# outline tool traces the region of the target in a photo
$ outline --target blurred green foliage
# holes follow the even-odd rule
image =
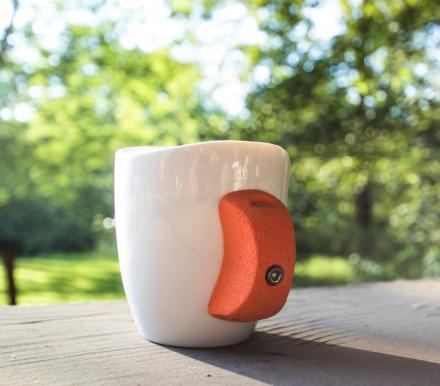
[[[20,68],[15,63],[2,69],[2,88],[10,87],[10,82],[15,82],[15,88],[25,87],[26,93],[4,93],[3,106],[26,102],[35,104],[36,113],[30,122],[20,123],[13,120],[1,120],[0,145],[0,168],[2,182],[0,188],[0,238],[25,238],[27,252],[58,250],[70,251],[93,248],[98,240],[103,218],[112,215],[113,189],[112,168],[114,151],[120,147],[144,144],[171,145],[196,141],[201,130],[203,114],[195,87],[200,75],[194,66],[174,61],[166,49],[146,55],[139,50],[125,50],[111,34],[111,24],[94,28],[71,25],[64,34],[65,48],[62,52],[50,53],[40,49],[41,61],[30,69],[24,66]],[[32,87],[41,97],[31,99],[27,94]]]
[[[435,39],[434,35],[439,33],[440,10],[435,1],[366,1],[359,4],[341,0],[345,31],[326,44],[312,39],[312,22],[305,17],[304,7],[315,6],[320,2],[250,1],[246,4],[254,9],[259,18],[260,26],[267,34],[272,45],[245,48],[252,60],[251,70],[257,66],[267,67],[271,75],[268,81],[258,86],[248,97],[249,119],[234,121],[231,136],[242,139],[267,141],[280,144],[288,150],[292,161],[289,205],[295,219],[299,253],[351,256],[360,277],[393,278],[440,274],[440,157],[439,60],[431,55]]]
[[[434,0],[367,1],[359,3],[341,0],[345,32],[324,43],[314,38],[305,8],[319,6],[319,2],[275,0],[241,0],[269,38],[267,45],[238,47],[249,58],[249,78],[257,68],[265,67],[270,75],[268,80],[255,85],[247,97],[248,116],[232,117],[204,102],[210,95],[202,95],[198,85],[202,75],[196,65],[178,62],[167,49],[146,53],[136,48],[127,49],[120,44],[116,26],[109,22],[89,27],[70,23],[59,39],[64,47],[54,52],[40,46],[30,24],[16,32],[39,52],[39,62],[31,64],[12,58],[7,49],[0,51],[0,111],[11,111],[20,104],[30,104],[36,112],[29,121],[0,114],[0,238],[25,238],[27,252],[88,250],[94,247],[102,234],[102,218],[112,215],[112,174],[113,152],[119,147],[144,144],[171,145],[211,139],[237,139],[266,141],[280,144],[288,150],[292,161],[289,206],[296,225],[299,255],[305,258],[315,255],[344,256],[355,271],[341,275],[356,279],[410,277],[440,274],[440,146],[439,71],[438,60],[431,55],[433,37],[439,34],[440,8]],[[171,2],[175,18],[184,19],[203,9],[205,19],[224,5],[223,1]],[[322,263],[317,271],[330,272]]]

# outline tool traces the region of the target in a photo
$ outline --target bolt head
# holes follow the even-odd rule
[[[282,282],[282,281],[284,277],[284,272],[283,268],[277,265],[272,265],[274,266],[269,267],[266,273],[266,281],[269,285],[273,286],[277,285]]]

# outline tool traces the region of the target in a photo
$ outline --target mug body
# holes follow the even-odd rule
[[[255,322],[234,322],[218,319],[208,314],[208,303],[221,267],[223,252],[223,241],[218,206],[221,197],[227,193],[238,190],[255,189],[266,191],[286,203],[287,196],[289,161],[286,151],[278,146],[265,143],[238,141],[215,141],[170,147],[131,147],[117,151],[115,159],[115,211],[118,253],[123,283],[131,313],[142,336],[148,340],[163,344],[186,347],[211,347],[228,345],[240,342],[248,338],[254,330]]]

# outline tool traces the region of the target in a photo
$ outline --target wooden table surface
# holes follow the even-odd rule
[[[185,349],[162,346],[145,341],[138,335],[124,301],[12,307],[0,307],[0,385],[87,385],[208,384],[347,385],[440,385],[440,280],[402,281],[343,287],[303,289],[293,291],[284,310],[276,316],[259,323],[257,331],[249,341],[229,348],[209,349]]]

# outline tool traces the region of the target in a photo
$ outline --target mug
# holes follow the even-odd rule
[[[118,254],[123,285],[134,321],[141,335],[151,342],[182,347],[212,347],[230,345],[246,340],[252,333],[258,320],[278,312],[286,300],[291,286],[295,255],[293,227],[285,205],[287,199],[289,162],[287,152],[279,146],[267,143],[240,141],[213,141],[168,147],[131,147],[118,150],[115,156],[115,218]]]

